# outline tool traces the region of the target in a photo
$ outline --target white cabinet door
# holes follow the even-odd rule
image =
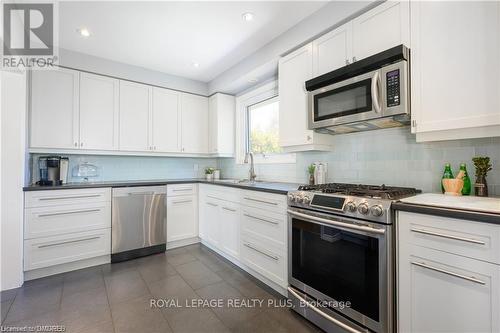
[[[352,61],[352,22],[349,22],[343,25],[313,41],[313,54],[314,76],[319,76],[326,73],[347,65]]]
[[[227,156],[234,154],[234,143],[235,139],[234,135],[235,125],[234,121],[235,109],[235,96],[218,93],[209,98],[209,153]]]
[[[403,44],[410,47],[410,22],[409,1],[387,1],[354,19],[352,22],[353,32],[353,56],[358,60],[365,58],[388,49]],[[450,17],[451,10],[447,16]]]
[[[108,77],[86,73],[80,73],[80,148],[85,149],[90,149],[109,150],[118,149],[118,129],[119,107],[119,81]]]
[[[160,152],[180,152],[180,133],[179,129],[180,125],[179,109],[180,105],[179,101],[180,97],[180,93],[171,90],[153,87],[151,130],[152,142],[153,150]]]
[[[185,196],[167,197],[167,242],[176,241],[196,237],[198,236],[198,218],[197,210],[198,208],[196,196],[189,195]]]
[[[240,226],[240,209],[239,205],[229,202],[221,201],[220,214],[220,230],[221,242],[220,247],[222,251],[234,257],[235,258],[239,258]]]
[[[129,151],[146,151],[150,150],[149,137],[149,124],[151,100],[151,86],[124,81],[120,81],[120,120],[119,124],[120,150]]]
[[[221,234],[220,225],[220,204],[218,200],[212,199],[206,199],[203,203],[203,213],[202,220],[203,218],[202,234],[202,239],[206,240],[210,244],[216,247],[220,247],[220,232]]]
[[[59,148],[66,149],[79,147],[79,135],[78,131],[79,113],[79,72],[72,70],[60,68],[52,70],[40,70],[32,71],[31,75],[31,88],[30,137],[30,148]]]
[[[498,136],[500,120],[500,3],[495,1],[491,2],[433,2],[417,1],[411,2],[412,64],[411,68],[412,86],[412,116],[416,122],[417,141],[433,140],[432,133],[442,133],[434,138],[441,140],[471,137]],[[496,126],[496,134],[491,131]]]
[[[422,247],[411,245],[406,245],[407,251],[403,250],[399,260],[399,312],[399,331],[403,333],[442,332],[500,332],[500,266]]]
[[[182,152],[189,153],[208,153],[208,98],[206,97],[184,93],[181,97],[181,120]]]

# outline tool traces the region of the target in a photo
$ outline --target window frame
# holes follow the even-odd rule
[[[249,139],[248,108],[252,106],[270,99],[277,98],[279,103],[278,84],[276,80],[274,80],[248,91],[241,95],[236,97],[236,148],[235,155],[237,164],[244,164],[245,156],[249,148]],[[266,155],[258,154],[254,155],[254,164],[260,164],[285,163],[296,163],[296,153],[283,153]]]

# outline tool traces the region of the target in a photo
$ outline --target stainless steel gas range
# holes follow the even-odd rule
[[[394,310],[395,284],[394,280],[393,217],[391,206],[393,201],[417,194],[418,190],[411,188],[346,184],[324,184],[311,186],[301,186],[298,190],[288,193],[288,257],[289,297],[294,303],[296,311],[328,332],[375,332],[379,333],[394,332]]]

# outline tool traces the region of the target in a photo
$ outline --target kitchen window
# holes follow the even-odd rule
[[[237,146],[236,153],[237,163],[243,163],[245,155],[251,151],[254,155],[255,163],[295,163],[295,154],[284,153],[279,143],[279,99],[277,86],[277,82],[273,81],[265,84],[246,93],[237,97],[237,124],[236,128],[237,136]]]

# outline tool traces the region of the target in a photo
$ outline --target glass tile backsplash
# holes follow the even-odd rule
[[[466,163],[471,180],[475,180],[474,174],[475,170],[471,160],[475,155],[488,156],[492,159],[493,170],[489,172],[487,179],[491,195],[500,195],[500,138],[473,139],[422,143],[416,143],[415,136],[411,134],[408,128],[389,129],[332,136],[333,150],[329,152],[307,152],[297,153],[296,164],[266,164],[256,165],[257,179],[304,183],[308,182],[307,165],[317,161],[328,163],[327,182],[343,182],[416,187],[426,192],[439,192],[442,173],[446,162],[450,162],[455,173],[462,162]],[[236,178],[247,177],[248,165],[236,165],[234,159],[227,158],[218,160],[218,165],[226,177]]]
[[[426,192],[439,192],[442,173],[446,162],[450,162],[454,171],[458,170],[460,163],[465,162],[472,181],[474,181],[474,169],[471,159],[475,156],[490,156],[494,168],[487,176],[490,194],[500,196],[500,138],[473,139],[422,143],[416,143],[415,136],[410,133],[408,128],[389,129],[332,136],[333,148],[331,152],[307,152],[297,153],[296,164],[259,164],[255,166],[257,178],[261,180],[304,183],[308,182],[307,165],[319,161],[328,163],[327,182],[344,182],[416,187]],[[249,165],[236,164],[234,158],[217,158],[149,157],[85,155],[62,155],[70,158],[69,182],[84,181],[81,177],[73,176],[73,170],[78,164],[86,162],[97,166],[99,176],[92,180],[98,181],[195,178],[204,176],[204,167],[219,167],[222,178],[247,178]],[[41,154],[31,154],[32,181],[38,180],[38,170],[35,162]]]

